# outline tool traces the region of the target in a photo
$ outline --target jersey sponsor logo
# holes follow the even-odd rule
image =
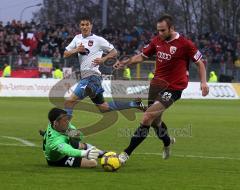
[[[173,54],[176,52],[177,48],[178,47],[172,46],[170,48],[170,53]]]
[[[93,40],[89,40],[88,43],[88,44],[89,47],[93,46],[93,42],[94,44]]]
[[[202,56],[201,52],[198,50],[194,56],[194,59],[197,60]]]
[[[235,97],[235,93],[233,89],[228,85],[209,85],[210,89],[210,92],[212,96],[217,97]]]
[[[159,59],[170,60],[171,60],[171,55],[160,51],[157,52],[157,56]]]

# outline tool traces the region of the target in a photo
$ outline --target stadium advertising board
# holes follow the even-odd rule
[[[0,96],[3,97],[49,97],[50,91],[53,92],[55,97],[67,97],[72,93],[76,86],[76,81],[72,81],[69,79],[65,79],[61,81],[57,79],[40,79],[6,78],[0,78]],[[187,88],[183,91],[182,98],[185,99],[240,99],[240,84],[222,83],[209,83],[210,91],[208,96],[204,97],[201,96],[200,83],[198,82],[190,82]],[[115,80],[117,81],[104,80],[102,84],[105,90],[104,95],[106,97],[134,98],[139,97],[143,98],[147,98],[149,86],[149,81],[125,81]]]

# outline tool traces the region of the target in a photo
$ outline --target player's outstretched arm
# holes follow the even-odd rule
[[[207,96],[209,92],[209,88],[207,84],[206,75],[206,71],[205,66],[202,60],[198,60],[200,61],[196,62],[196,64],[198,67],[198,71],[201,83],[202,96]]]
[[[145,58],[141,55],[143,54],[137,54],[139,55],[135,55],[126,60],[120,61],[118,61],[112,66],[116,69],[120,69],[125,68],[123,67],[129,65],[134,64],[141,63],[144,59]]]
[[[73,148],[70,144],[65,143],[61,143],[57,145],[57,151],[61,153],[62,154],[73,157],[83,157],[91,160],[92,159],[97,159],[99,155],[100,150],[99,150],[94,147],[92,147],[86,150],[82,150]]]
[[[110,59],[117,57],[118,52],[117,51],[115,48],[111,50],[107,55],[103,57],[106,62],[109,58]]]

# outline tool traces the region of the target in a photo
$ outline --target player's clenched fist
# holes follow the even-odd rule
[[[82,43],[78,46],[76,47],[78,48],[76,48],[79,53],[84,53],[86,51],[84,45]]]
[[[207,96],[209,92],[209,88],[207,84],[208,83],[201,83],[201,86],[202,96]]]

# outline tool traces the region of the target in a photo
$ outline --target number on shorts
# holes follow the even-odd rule
[[[72,166],[75,159],[74,157],[70,157],[66,160],[65,165]]]

